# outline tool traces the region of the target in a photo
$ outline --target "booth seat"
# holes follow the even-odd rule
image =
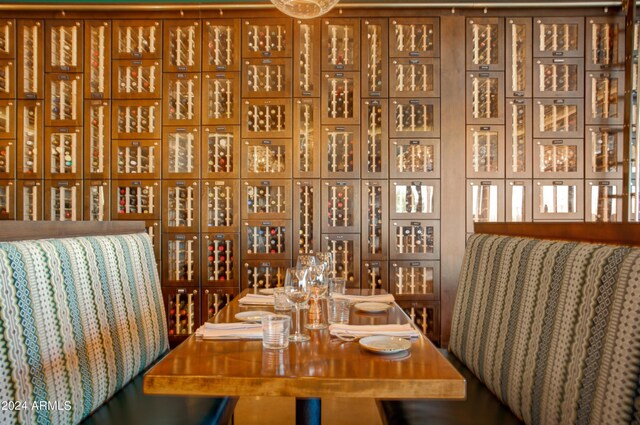
[[[0,242],[0,400],[21,401],[24,408],[0,411],[0,423],[7,424],[100,424],[226,424],[232,416],[235,399],[194,398],[146,396],[142,392],[142,373],[168,351],[168,339],[161,290],[150,238],[143,233],[114,236],[96,236],[12,242]]]
[[[467,400],[462,402],[402,400],[379,401],[381,411],[387,424],[513,424],[517,423],[554,425],[589,424],[640,424],[640,249],[631,247],[482,234],[475,234],[468,240],[455,303],[448,357],[467,378]]]

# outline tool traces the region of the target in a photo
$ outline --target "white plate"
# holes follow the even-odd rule
[[[409,340],[402,338],[390,336],[368,336],[359,340],[359,344],[364,348],[372,352],[383,354],[395,354],[410,349],[411,343]]]
[[[355,309],[360,311],[374,313],[381,312],[385,311],[392,306],[389,304],[377,302],[361,302],[354,305]]]
[[[257,311],[249,311],[237,313],[235,317],[237,320],[249,322],[260,322],[263,316],[275,315],[273,312],[256,310]]]
[[[264,288],[259,290],[259,293],[263,295],[273,295],[274,293],[274,288]]]

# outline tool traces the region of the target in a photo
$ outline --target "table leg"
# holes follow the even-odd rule
[[[321,425],[321,398],[296,398],[296,425]]]

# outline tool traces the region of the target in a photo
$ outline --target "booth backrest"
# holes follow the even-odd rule
[[[620,246],[477,234],[468,239],[453,315],[450,349],[483,383],[528,424],[623,424],[640,423],[640,249]]]
[[[0,400],[25,401],[27,410],[0,411],[0,423],[76,424],[102,404],[168,349],[167,332],[160,285],[150,238],[143,233],[117,236],[81,237],[13,242],[0,242]]]

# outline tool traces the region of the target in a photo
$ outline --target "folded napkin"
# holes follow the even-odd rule
[[[352,303],[369,302],[393,303],[395,300],[392,294],[368,295],[353,295],[333,294],[332,297],[336,299],[348,299]]]
[[[405,338],[417,338],[420,334],[409,322],[401,325],[396,324],[386,325],[357,325],[335,324],[330,325],[329,330],[331,335],[338,335],[336,334],[356,336],[359,337],[375,335],[394,336]]]
[[[239,304],[256,305],[274,305],[274,295],[269,295],[253,294],[249,293],[244,297],[239,300]]]
[[[208,339],[262,339],[262,324],[250,323],[209,323],[207,322],[196,330],[195,334],[197,338]]]

